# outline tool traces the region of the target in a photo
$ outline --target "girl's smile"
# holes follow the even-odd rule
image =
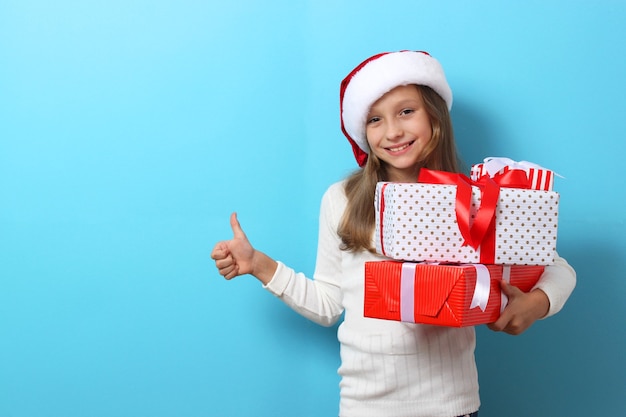
[[[415,141],[411,141],[411,142],[392,148],[384,148],[387,150],[391,153],[397,155],[408,148],[415,143]]]

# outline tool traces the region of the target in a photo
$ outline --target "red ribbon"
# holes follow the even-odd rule
[[[387,255],[385,250],[384,239],[383,228],[384,220],[385,204],[384,193],[386,186],[387,188],[388,183],[386,183],[381,187],[380,194],[379,218],[380,232],[380,243],[382,254],[386,256]]]
[[[475,251],[481,246],[480,263],[494,264],[495,252],[495,212],[499,197],[500,186],[492,178],[485,176],[478,181],[473,181],[463,174],[432,170],[421,168],[417,182],[439,184],[457,185],[455,211],[459,230],[464,239],[463,245],[470,245]],[[481,203],[472,222],[470,212],[472,197],[472,186],[478,186],[481,191]],[[521,180],[516,176],[509,178],[511,182]]]
[[[505,172],[496,174],[493,178],[493,181],[497,183],[500,187],[513,188],[528,189],[532,189],[532,181],[529,175],[523,170],[517,169],[513,169]],[[476,182],[481,182],[488,175],[484,175]]]

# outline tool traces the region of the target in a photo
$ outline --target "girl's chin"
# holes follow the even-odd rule
[[[405,170],[414,169],[418,164],[418,158],[411,155],[403,155],[401,156],[391,157],[387,158],[387,164],[392,167],[399,170]]]
[[[400,182],[416,182],[419,170],[419,166],[417,163],[405,164],[393,164],[387,163],[388,167],[387,170],[391,181]]]

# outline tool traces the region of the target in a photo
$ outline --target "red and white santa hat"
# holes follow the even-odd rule
[[[446,80],[443,69],[439,62],[425,51],[402,51],[381,53],[368,58],[351,71],[341,83],[340,96],[341,129],[351,144],[356,159],[360,167],[365,165],[369,151],[369,147],[366,137],[366,120],[370,107],[383,95],[398,86],[411,84],[424,85],[430,87],[442,97],[450,110],[452,103],[452,92]]]

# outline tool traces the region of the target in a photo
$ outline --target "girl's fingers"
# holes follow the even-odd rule
[[[233,265],[233,266],[228,273],[223,274],[224,278],[228,280],[229,280],[238,276],[238,269],[236,265]]]
[[[211,254],[211,258],[214,260],[218,261],[219,260],[224,259],[229,256],[229,253],[227,245],[223,242],[219,242],[214,248]]]
[[[223,269],[230,267],[235,264],[232,257],[229,254],[228,256],[222,259],[215,260],[215,264],[217,268],[221,271]]]

